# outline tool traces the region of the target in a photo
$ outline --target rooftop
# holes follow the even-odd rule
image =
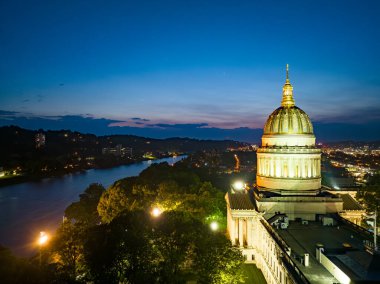
[[[340,197],[342,198],[343,202],[343,210],[363,210],[362,206],[356,201],[348,194],[341,194]]]
[[[372,255],[366,251],[363,242],[366,240],[371,240],[371,236],[357,231],[348,224],[338,224],[338,226],[323,226],[321,222],[309,222],[305,226],[301,222],[291,221],[287,230],[275,229],[280,236],[292,249],[292,258],[300,265],[298,266],[311,283],[330,283],[339,282],[316,260],[316,244],[323,245],[325,249],[325,253],[332,262],[348,275],[351,279],[360,280],[365,280],[372,279],[373,275],[370,276],[373,267],[378,267],[380,264],[378,257]],[[309,253],[310,257],[310,266],[306,267],[300,263],[301,258],[305,253]],[[373,277],[378,277],[378,274]]]
[[[241,193],[231,194],[233,193],[228,193],[228,197],[230,205],[230,208],[233,210],[255,210],[255,208],[251,200],[250,195],[250,194]]]

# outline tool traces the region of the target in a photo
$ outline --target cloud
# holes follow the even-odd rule
[[[326,113],[315,116],[315,121],[326,123],[340,123],[344,122],[345,123],[364,124],[377,121],[378,123],[380,120],[380,107],[374,106],[370,106],[363,108],[356,108],[354,107],[350,108],[346,108],[342,111],[340,113],[336,113],[333,108],[331,111],[327,111]]]
[[[19,114],[19,112],[14,111],[10,111],[0,110],[0,117],[11,116],[13,116]]]
[[[204,139],[213,139],[220,140],[229,139],[257,143],[260,141],[262,134],[262,128],[239,127],[231,128],[216,127],[208,123],[166,123],[160,122],[154,123],[150,120],[142,118],[126,121],[104,118],[97,118],[93,116],[85,115],[40,116],[11,111],[0,110],[0,126],[15,125],[29,129],[36,129],[55,130],[68,129],[85,133],[90,133],[98,135],[125,134],[156,138],[185,137]],[[350,122],[340,123],[314,122],[314,129],[318,141],[367,140],[380,140],[380,124],[375,121],[362,124]],[[375,109],[372,114],[375,116]]]
[[[151,120],[148,119],[145,119],[137,117],[133,117],[132,119],[131,117],[131,120],[138,121],[143,121],[147,122]]]
[[[191,128],[201,128],[209,125],[206,123],[188,124],[169,124],[159,123],[157,124],[149,124],[146,126],[151,127],[156,127],[164,129],[181,129],[190,127]]]

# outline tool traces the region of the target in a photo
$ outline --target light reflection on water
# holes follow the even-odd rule
[[[95,169],[80,173],[75,173],[55,178],[46,178],[39,181],[28,182],[0,188],[0,245],[10,248],[15,254],[25,256],[30,255],[37,250],[36,239],[40,231],[44,231],[48,233],[53,233],[62,219],[65,208],[70,204],[79,199],[79,194],[83,192],[88,185],[95,182],[100,183],[107,187],[117,180],[123,178],[137,175],[153,163],[166,162],[172,164],[184,158],[185,156],[161,159],[153,161],[146,161],[134,164],[116,167],[108,169]]]

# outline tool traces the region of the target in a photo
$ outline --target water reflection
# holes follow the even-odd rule
[[[62,177],[54,178],[46,178],[39,181],[29,182],[0,188],[0,245],[11,248],[14,253],[20,255],[29,255],[36,250],[36,239],[40,231],[46,231],[49,235],[53,233],[62,219],[64,210],[71,203],[79,199],[79,196],[89,184],[97,182],[102,184],[106,187],[110,186],[116,180],[127,177],[137,175],[153,163],[167,162],[172,164],[184,158],[185,156],[174,157],[150,161],[146,161],[134,164],[107,169],[99,169],[89,170],[85,172],[69,174]]]

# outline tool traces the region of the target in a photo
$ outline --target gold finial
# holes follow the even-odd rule
[[[289,64],[286,64],[286,81],[289,82]]]
[[[285,84],[283,88],[283,96],[281,105],[284,107],[291,107],[295,105],[294,99],[293,96],[293,88],[290,82],[289,77],[289,64],[286,64],[286,80]]]

